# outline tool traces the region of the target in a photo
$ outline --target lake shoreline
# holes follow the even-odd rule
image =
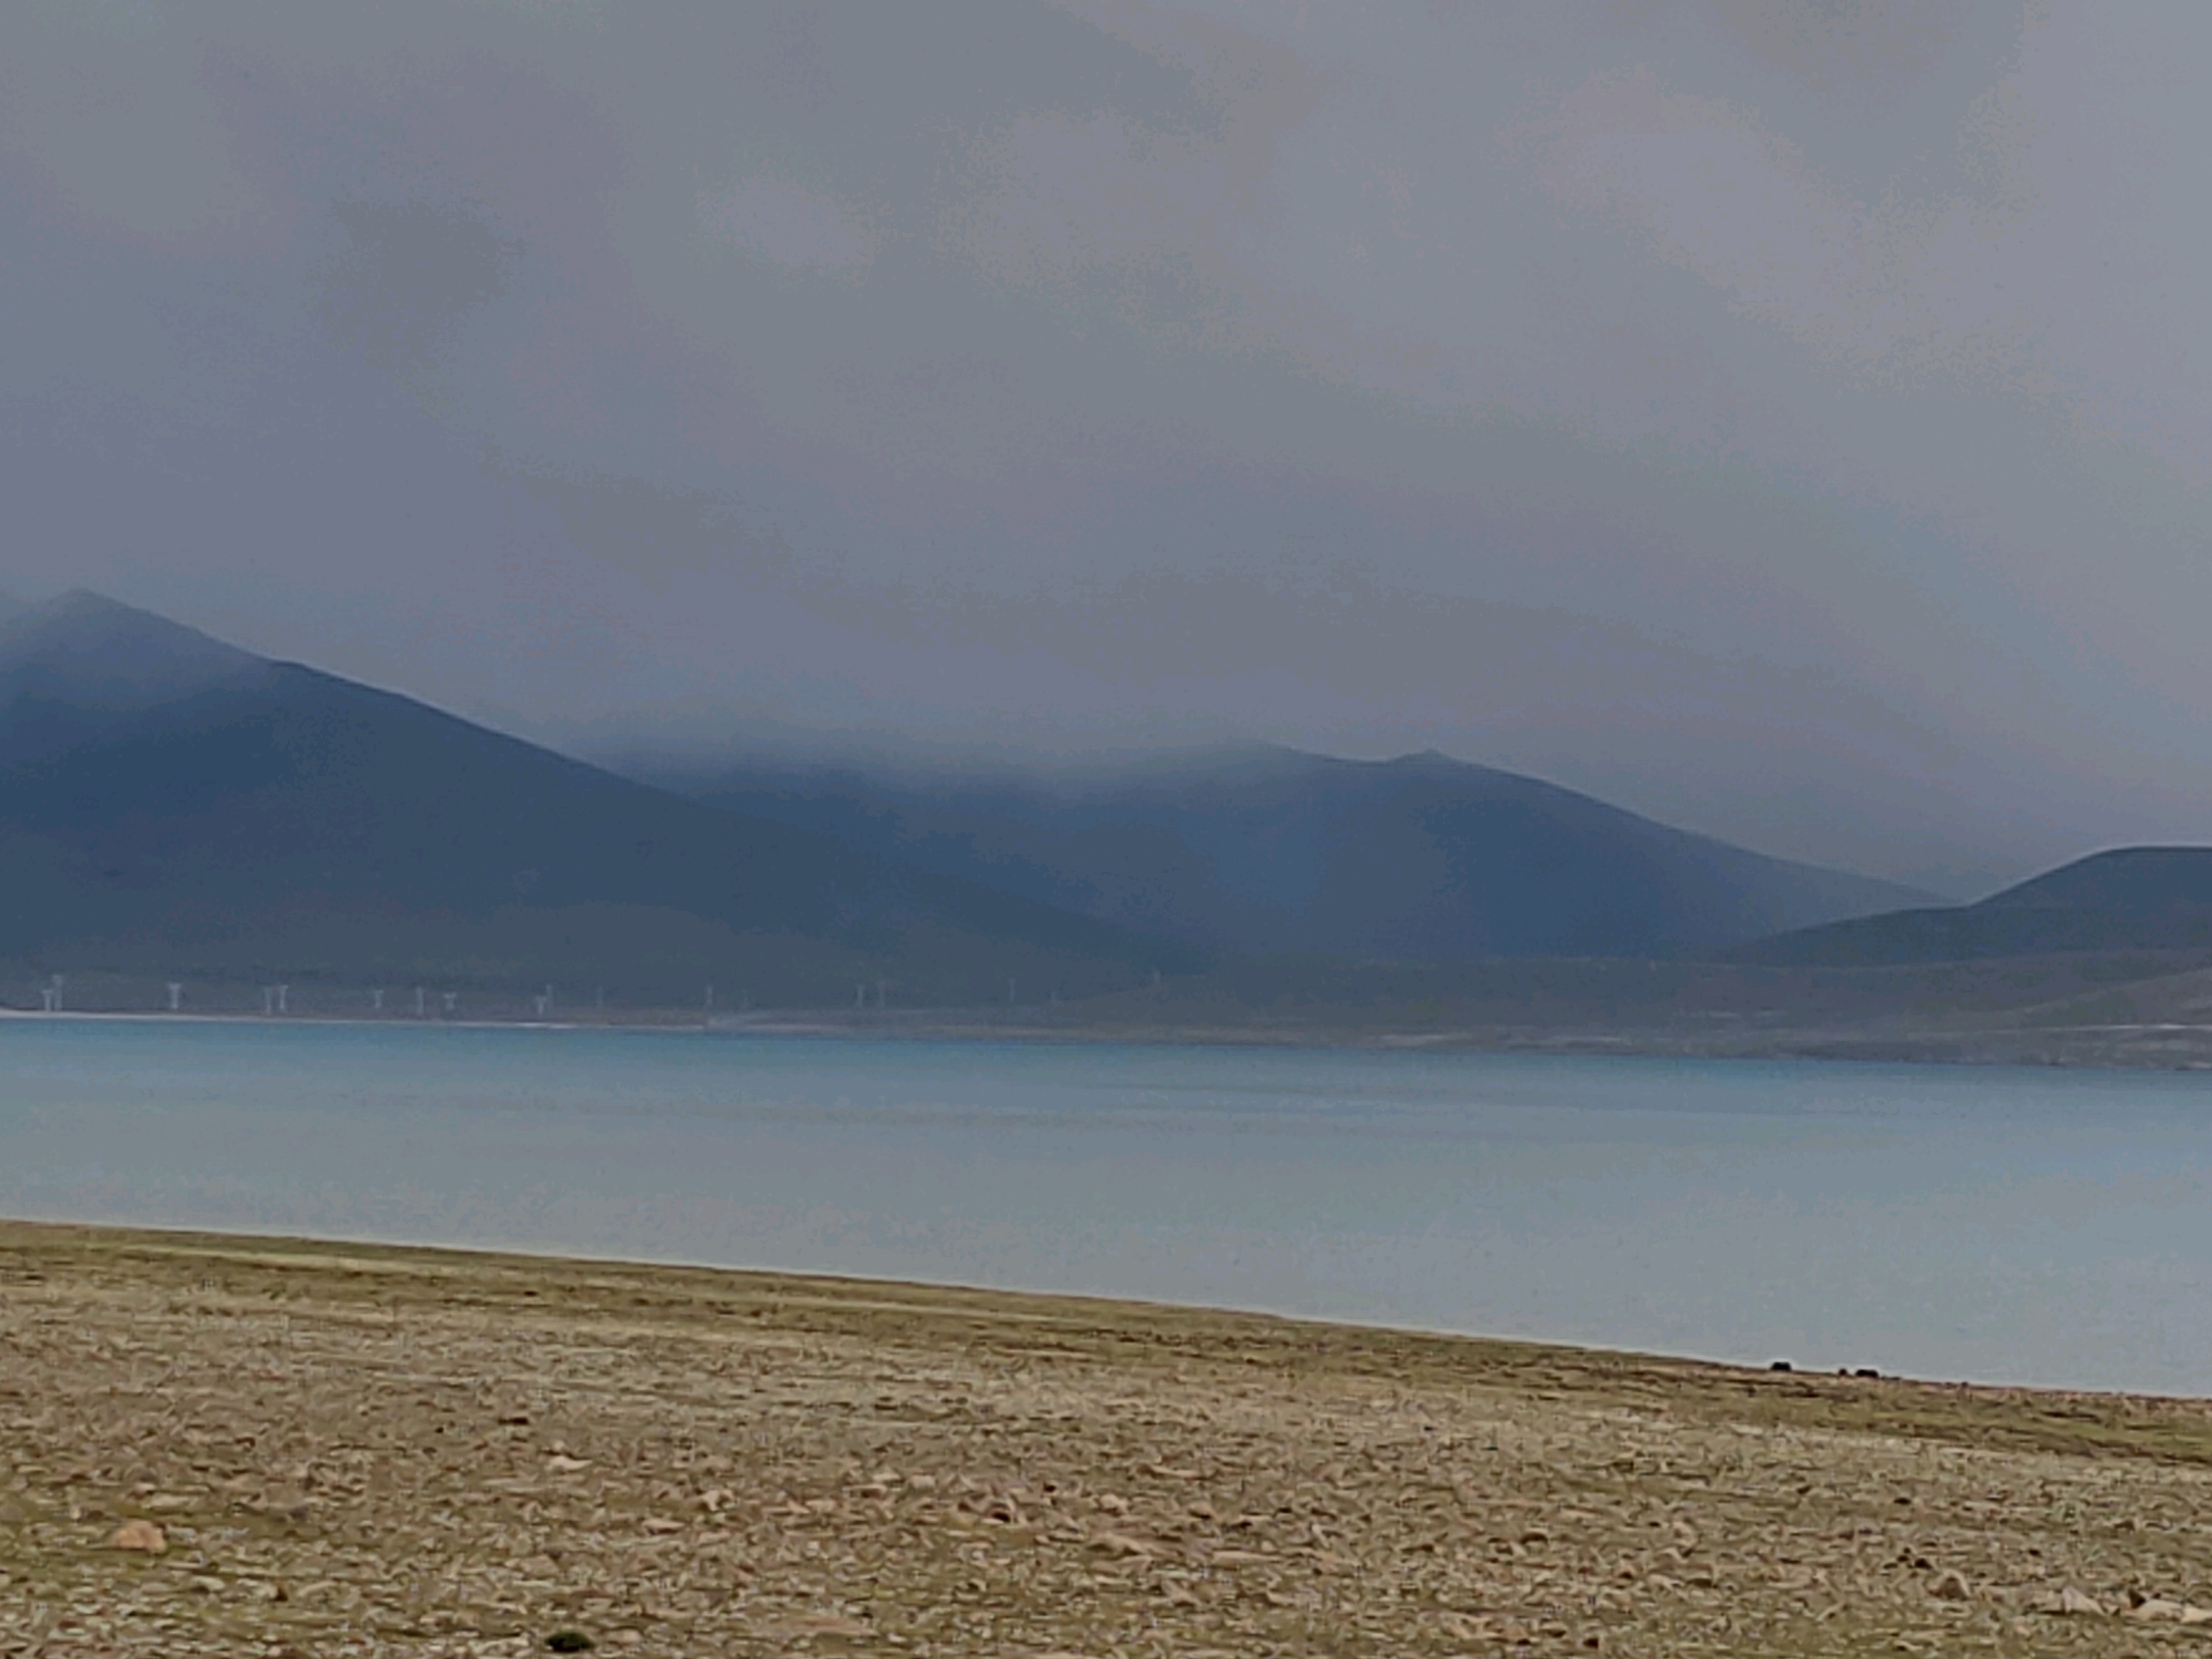
[[[965,1280],[746,1266],[532,1248],[312,1233],[120,1224],[0,1214],[0,1255],[27,1240],[33,1248],[104,1254],[267,1254],[287,1260],[386,1263],[396,1272],[410,1262],[434,1270],[523,1272],[534,1264],[564,1274],[594,1270],[721,1283],[812,1287],[827,1296],[951,1299],[1018,1321],[1081,1310],[1096,1316],[1194,1321],[1230,1328],[1249,1324],[1311,1334],[1316,1340],[1452,1345],[1735,1378],[1887,1384],[2006,1398],[2087,1399],[2203,1407],[2212,1422],[2212,1395],[1923,1376],[1857,1365],[1807,1368],[1787,1358],[1760,1363],[1559,1339],[1511,1335],[1163,1297],[1001,1286]]]

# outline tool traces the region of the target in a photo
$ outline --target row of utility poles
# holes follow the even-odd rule
[[[278,982],[261,987],[262,1014],[269,1018],[288,1015],[289,983]],[[43,1011],[51,1014],[64,1012],[65,976],[56,972],[40,989]],[[549,983],[531,996],[535,1017],[541,1021],[551,1018],[556,1002],[555,987]],[[168,1012],[183,1011],[185,981],[165,981]],[[430,1018],[429,988],[413,987],[413,1018]],[[459,992],[444,989],[437,992],[442,1017],[450,1018],[458,1012]],[[368,992],[373,1013],[386,1012],[386,988],[375,987]],[[877,1010],[886,1009],[889,979],[880,978],[872,981]],[[869,1008],[870,981],[855,981],[855,1011]],[[715,988],[710,983],[704,987],[702,1003],[704,1013],[711,1018],[716,1006]],[[1016,1005],[1017,980],[1010,975],[1006,983],[1008,1006]],[[603,1013],[606,1004],[604,987],[595,991],[594,1010]],[[738,1011],[750,1012],[750,992],[739,993]],[[1153,972],[1153,984],[1160,982],[1158,969]]]
[[[264,1017],[274,1018],[289,1014],[289,982],[276,982],[260,987],[261,1011]],[[43,1012],[65,1012],[66,975],[55,973],[40,988]],[[167,1010],[171,1012],[182,1012],[186,981],[165,981]],[[549,1018],[554,1005],[554,987],[548,985],[532,997],[537,1018]],[[429,1017],[429,988],[413,987],[413,1014],[417,1019]],[[442,1015],[449,1018],[458,1012],[460,993],[451,990],[437,991]],[[386,1012],[386,988],[372,988],[368,993],[372,1012]],[[595,1007],[602,1012],[605,1006],[605,990],[601,987],[595,994]],[[711,1012],[714,1004],[714,987],[706,988],[706,1008]],[[750,1009],[749,994],[741,996],[741,1006]]]
[[[289,982],[278,982],[260,987],[263,1016],[272,1018],[289,1014]],[[66,975],[56,973],[40,989],[43,1012],[53,1014],[65,1012]],[[186,981],[165,981],[167,1012],[182,1012]],[[414,1012],[416,1018],[428,1017],[428,988],[414,988]],[[443,1014],[450,1018],[458,1009],[459,993],[453,991],[440,991]],[[380,988],[370,990],[372,1011],[380,1013],[386,1010],[386,991]],[[552,988],[549,986],[538,1001],[541,1018],[550,1006]],[[600,1006],[604,1007],[604,990],[599,994]]]
[[[43,1011],[49,1013],[64,1012],[65,975],[57,973],[51,975],[46,984],[40,988]],[[168,1012],[174,1012],[181,1010],[184,982],[168,981],[166,984]]]

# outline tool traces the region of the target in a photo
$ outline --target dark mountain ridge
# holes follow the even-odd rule
[[[2115,951],[2192,951],[2212,947],[2212,847],[2172,846],[2113,849],[2087,856],[1970,905],[1905,909],[1798,930],[1752,943],[1729,953],[1735,960],[1768,965],[1869,966]]]
[[[1540,957],[1666,957],[1692,954],[1810,923],[1887,908],[1927,896],[1887,883],[1769,857],[1665,826],[1556,785],[1428,753],[1361,763],[1254,744],[1162,758],[1073,779],[1013,774],[933,780],[845,769],[774,763],[669,784],[721,809],[801,826],[887,858],[1206,948],[1247,953],[1447,960]]]

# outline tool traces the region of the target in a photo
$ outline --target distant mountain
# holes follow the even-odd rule
[[[0,622],[0,958],[173,972],[609,984],[633,1000],[694,1000],[709,978],[770,1000],[849,1000],[855,979],[889,978],[908,1004],[1000,1000],[1011,974],[1036,994],[1122,987],[1198,963],[1196,952],[939,873],[912,870],[785,823],[714,810],[478,727],[402,697],[239,651],[169,621],[80,592]]]
[[[1740,961],[1775,965],[1878,965],[2092,951],[2199,950],[2212,947],[2212,848],[2146,847],[2094,854],[1971,905],[1907,909],[1788,933],[1746,945],[1731,954]]]
[[[928,779],[782,764],[670,783],[720,809],[811,830],[879,856],[1133,929],[1221,951],[1410,960],[1547,957],[1670,957],[1699,952],[1779,931],[1924,900],[1927,895],[1858,876],[1773,859],[1662,825],[1568,789],[1429,753],[1368,763],[1256,744],[1155,761],[1077,781],[1011,775]]]

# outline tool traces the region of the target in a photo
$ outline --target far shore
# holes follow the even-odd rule
[[[2212,1024],[2167,1020],[2038,1025],[1967,1024],[1785,1025],[1724,1018],[1616,1028],[1504,1023],[1414,1028],[1281,1017],[1180,1022],[1087,1018],[1079,1004],[1036,1010],[802,1010],[703,1014],[696,1009],[639,1008],[545,1018],[507,1014],[418,1017],[396,1011],[377,1013],[321,1010],[273,1014],[246,1010],[66,1009],[53,1012],[0,1005],[0,1023],[74,1021],[513,1030],[701,1033],[732,1036],[1329,1049],[1735,1060],[1792,1059],[1887,1063],[2191,1072],[2212,1070]]]

